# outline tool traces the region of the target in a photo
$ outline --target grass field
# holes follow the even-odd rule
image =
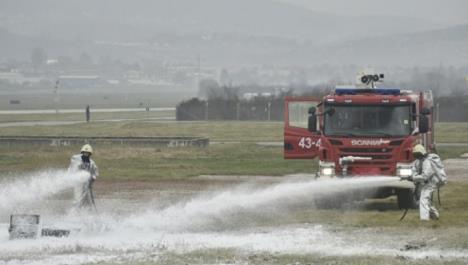
[[[2,128],[0,135],[47,135],[70,136],[197,136],[208,137],[212,141],[240,141],[244,142],[259,141],[283,141],[283,122],[230,121],[188,122],[182,122],[170,121],[166,122],[130,121],[124,121],[122,122],[93,122],[86,124],[78,124],[58,126],[10,127]],[[445,143],[468,143],[468,123],[437,123],[435,132],[436,138],[436,142]],[[96,113],[96,119],[108,119],[155,118],[167,116],[173,116],[173,112],[150,112],[150,114],[145,112],[127,113]],[[24,120],[43,120],[47,117],[47,120],[53,120],[54,115],[38,115],[36,119],[33,118],[34,115],[25,115]],[[61,114],[65,120],[67,114]],[[75,113],[70,116],[76,116]],[[76,120],[83,120],[79,118]]]
[[[467,143],[468,141],[468,123],[437,123],[435,128],[436,128],[435,134],[437,143],[438,142],[455,143]]]
[[[165,122],[137,121],[127,121],[125,122],[93,122],[85,124],[78,124],[58,126],[37,126],[25,128],[26,127],[10,127],[2,128],[0,135],[47,135],[70,136],[197,136],[210,138],[210,141],[232,141],[236,142],[240,141],[244,142],[261,141],[283,141],[283,126],[281,122],[223,122],[219,121],[201,122],[181,122],[169,121]]]
[[[281,175],[300,172],[312,172],[316,163],[309,160],[284,160],[282,154],[282,148],[276,147],[260,146],[249,144],[221,144],[203,148],[139,148],[117,147],[96,147],[95,158],[99,166],[102,179],[121,179],[144,180],[167,178],[183,178],[205,174],[234,175]],[[36,170],[46,168],[63,168],[68,166],[70,156],[78,151],[79,146],[63,148],[42,147],[32,150],[26,147],[6,148],[0,148],[0,173],[4,173]]]
[[[208,148],[145,148],[109,146],[96,146],[95,158],[100,166],[103,178],[116,179],[139,179],[182,178],[204,174],[237,175],[241,174],[258,175],[280,175],[303,172],[314,172],[317,163],[309,160],[284,160],[282,146],[259,146],[254,142],[263,141],[274,141],[281,142],[283,138],[283,124],[279,122],[223,122],[219,121],[205,122],[171,122],[126,121],[122,122],[95,122],[80,124],[56,126],[10,127],[0,129],[0,135],[48,135],[71,136],[197,136],[208,137],[211,142],[227,142],[213,145]],[[28,171],[50,167],[62,168],[68,166],[68,158],[78,150],[79,146],[58,148],[50,147],[42,147],[32,150],[27,147],[17,147],[12,148],[0,147],[0,172],[5,173],[9,172]],[[461,142],[468,142],[468,124],[438,124],[436,134],[448,142],[454,142],[451,136]],[[468,147],[462,146],[441,147],[437,150],[443,158],[457,157],[468,151]],[[129,113],[134,116],[140,113]],[[450,131],[445,128],[450,126]]]
[[[207,148],[144,148],[110,147],[106,146],[96,147],[95,159],[99,165],[102,179],[119,179],[146,180],[166,178],[183,178],[201,175],[270,175],[277,176],[296,173],[310,173],[316,171],[317,162],[309,160],[283,160],[283,147],[265,146],[260,146],[253,144],[231,144],[215,144]],[[12,148],[0,147],[0,174],[30,171],[48,168],[64,168],[68,166],[70,156],[78,152],[79,146],[62,148],[46,147],[31,149],[25,146]],[[468,152],[467,147],[447,147],[440,149],[441,156],[445,158],[458,156],[463,153]]]

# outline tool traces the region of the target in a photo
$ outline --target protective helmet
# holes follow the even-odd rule
[[[414,146],[413,149],[413,154],[418,153],[423,154],[421,155],[426,155],[427,153],[427,152],[424,146],[420,144],[418,144]]]
[[[90,153],[91,155],[93,152],[93,150],[91,146],[92,145],[86,144],[84,145],[83,145],[81,149],[81,153],[86,152]]]

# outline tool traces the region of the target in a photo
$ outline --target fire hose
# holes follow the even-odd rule
[[[398,220],[401,221],[405,218],[407,213],[409,209],[408,205],[406,203],[406,208],[405,208],[403,213],[400,219]],[[405,180],[409,181],[413,181],[412,177],[410,176],[406,177],[400,177],[400,178],[401,181]],[[417,194],[417,189],[415,188],[412,193],[412,198],[413,198],[417,195],[416,192]]]
[[[88,186],[90,194],[91,202],[96,213],[98,212],[97,208],[95,204],[94,194],[93,191],[92,186],[94,182],[94,179],[92,178],[90,178],[89,182],[89,186]]]

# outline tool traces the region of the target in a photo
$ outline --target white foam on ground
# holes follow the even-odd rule
[[[408,251],[402,251],[397,248],[386,246],[385,243],[377,240],[379,236],[375,235],[374,242],[367,239],[350,237],[330,231],[326,228],[319,225],[311,225],[301,227],[287,227],[265,228],[260,231],[250,231],[198,233],[164,233],[164,232],[124,234],[120,233],[112,233],[93,236],[58,239],[44,238],[36,240],[13,241],[6,244],[4,242],[0,243],[0,256],[5,264],[73,264],[78,264],[118,260],[145,261],[149,259],[156,258],[169,251],[182,254],[198,250],[208,251],[212,249],[235,249],[248,253],[264,253],[310,255],[333,256],[400,256],[415,259],[468,259],[468,252],[464,251],[431,249]]]
[[[198,250],[208,251],[214,249],[227,248],[250,253],[298,254],[315,254],[323,256],[401,256],[417,259],[427,258],[432,259],[463,259],[468,258],[467,250],[450,250],[430,249],[407,251],[402,251],[377,235],[373,236],[366,235],[360,238],[350,234],[335,232],[327,227],[319,225],[287,225],[275,227],[257,227],[249,229],[249,223],[239,223],[235,229],[223,230],[223,225],[232,221],[233,217],[241,220],[244,215],[260,212],[264,218],[269,210],[274,209],[280,214],[288,215],[288,207],[304,203],[315,194],[325,194],[356,188],[380,186],[396,178],[376,177],[378,178],[361,178],[338,180],[300,181],[282,183],[262,188],[242,187],[203,195],[184,203],[179,203],[160,210],[154,209],[122,218],[109,212],[98,215],[86,215],[81,217],[76,212],[67,215],[56,222],[63,225],[69,223],[80,226],[80,231],[72,232],[69,238],[42,238],[35,240],[24,240],[8,241],[8,235],[0,225],[0,264],[80,264],[100,262],[128,262],[156,260],[167,252],[186,253]]]

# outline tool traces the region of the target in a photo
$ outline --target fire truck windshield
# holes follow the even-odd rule
[[[410,135],[412,131],[410,105],[388,105],[384,106],[380,105],[329,105],[325,107],[324,124],[324,135],[347,136],[385,136],[403,136]],[[333,108],[335,111],[328,111]]]

